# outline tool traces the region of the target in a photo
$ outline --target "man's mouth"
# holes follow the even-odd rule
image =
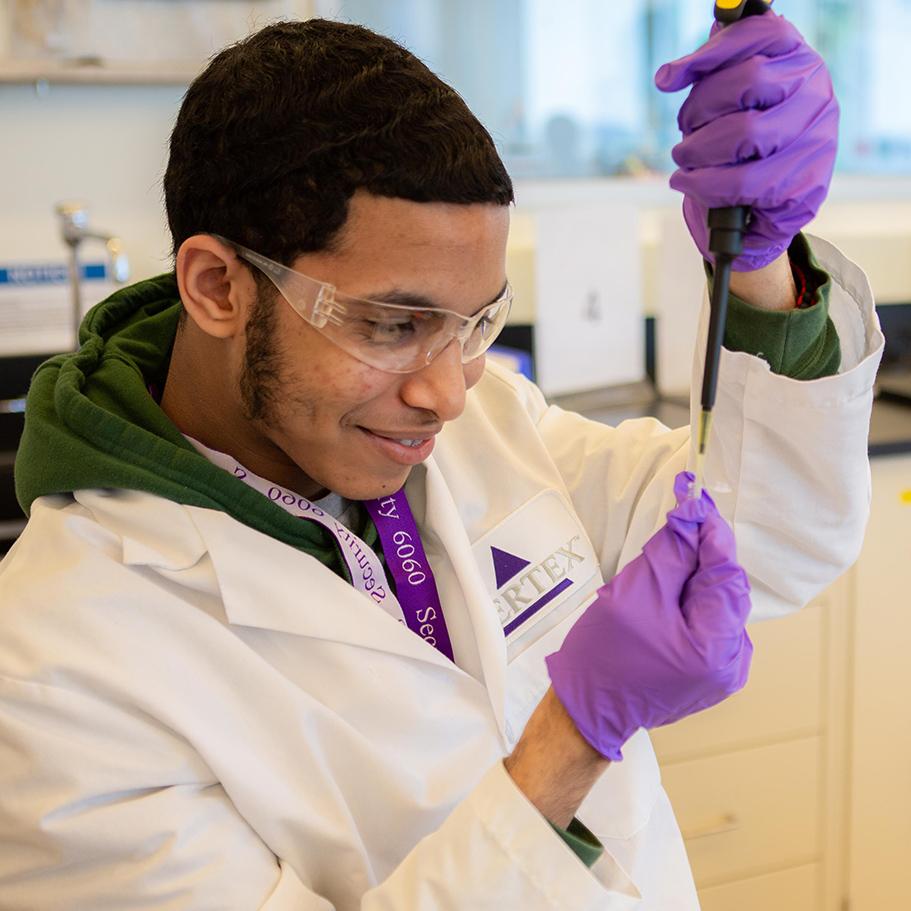
[[[387,431],[375,430],[361,427],[359,428],[376,447],[387,457],[401,464],[416,464],[425,460],[430,454],[434,445],[436,433],[418,432],[409,430],[401,431]]]
[[[422,439],[407,439],[388,436],[384,434],[375,434],[386,439],[390,439],[402,445],[412,447],[416,447],[422,444],[426,440]]]

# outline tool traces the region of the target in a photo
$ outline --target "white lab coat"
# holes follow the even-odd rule
[[[673,911],[698,907],[684,849],[646,733],[638,732],[577,813],[606,846],[592,870],[581,863],[515,786],[501,764],[548,685],[543,657],[557,645],[598,584],[635,556],[671,506],[673,477],[687,462],[689,434],[646,419],[611,428],[547,406],[534,386],[492,365],[470,397],[464,415],[443,430],[435,454],[408,480],[407,491],[438,583],[458,663],[457,667],[312,558],[221,514],[134,492],[94,490],[40,500],[0,574],[0,909],[213,909],[287,911],[318,909],[585,909]],[[841,375],[806,383],[776,376],[757,358],[725,351],[708,477],[731,491],[716,498],[736,528],[740,558],[752,574],[756,614],[777,615],[799,607],[850,564],[859,550],[869,497],[866,431],[881,338],[863,273],[819,241],[816,253],[836,281],[830,305],[844,351]],[[557,552],[570,529],[575,562],[571,589],[505,643],[488,556],[493,543],[531,561]]]

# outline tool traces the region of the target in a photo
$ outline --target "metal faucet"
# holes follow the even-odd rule
[[[84,204],[77,202],[64,202],[56,205],[56,212],[61,218],[62,239],[70,249],[69,271],[72,290],[72,311],[74,346],[77,350],[79,346],[78,334],[82,318],[81,293],[81,278],[79,260],[79,248],[83,241],[89,239],[101,240],[105,243],[110,274],[117,283],[123,284],[129,280],[129,264],[120,239],[111,234],[88,228],[88,209]]]

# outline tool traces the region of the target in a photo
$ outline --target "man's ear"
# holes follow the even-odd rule
[[[255,299],[256,284],[249,270],[231,247],[210,235],[199,234],[186,239],[179,248],[176,260],[176,275],[181,299],[188,315],[203,332],[215,338],[227,339],[243,332],[249,307]]]

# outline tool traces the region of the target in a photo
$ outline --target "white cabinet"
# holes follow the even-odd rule
[[[750,682],[742,692],[714,708],[652,733],[665,785],[677,815],[704,910],[722,911],[774,908],[778,911],[840,911],[845,879],[843,867],[846,724],[846,642],[850,578],[842,578],[810,606],[791,617],[750,625],[755,651]]]
[[[817,862],[821,855],[820,830],[821,813],[819,779],[820,738],[812,737],[722,753],[696,760],[668,765],[663,771],[663,781],[674,805],[698,888],[763,872]]]
[[[852,708],[851,819],[849,838],[849,887],[852,911],[907,911],[911,906],[911,698],[911,455],[875,458],[872,463],[873,505],[862,555],[855,568],[853,690]]]
[[[650,291],[649,302],[651,313],[656,319],[656,382],[661,395],[687,395],[690,389],[693,354],[696,343],[700,311],[708,288],[703,259],[693,242],[679,209],[675,208],[651,216],[657,243],[645,249],[644,253],[649,270]]]
[[[825,638],[825,608],[822,599],[788,618],[750,625],[749,631],[754,644],[754,658],[748,684],[744,689],[713,709],[690,717],[683,722],[653,731],[652,738],[658,753],[665,762],[674,762],[770,742],[818,735],[822,725],[822,711]]]
[[[517,213],[512,223],[506,268],[517,297],[510,320],[533,323],[537,384],[550,396],[639,381],[645,376],[644,317],[642,306],[638,208],[631,206],[579,206],[551,207]]]
[[[911,455],[872,459],[873,503],[863,550],[857,565],[808,608],[792,617],[750,626],[756,648],[752,676],[747,688],[720,706],[653,733],[665,783],[683,831],[704,911],[774,909],[778,911],[908,911],[911,907],[911,514]]]
[[[818,886],[820,871],[818,865],[809,865],[740,880],[735,882],[700,890],[701,911],[768,911],[782,909],[813,909],[819,907]]]

